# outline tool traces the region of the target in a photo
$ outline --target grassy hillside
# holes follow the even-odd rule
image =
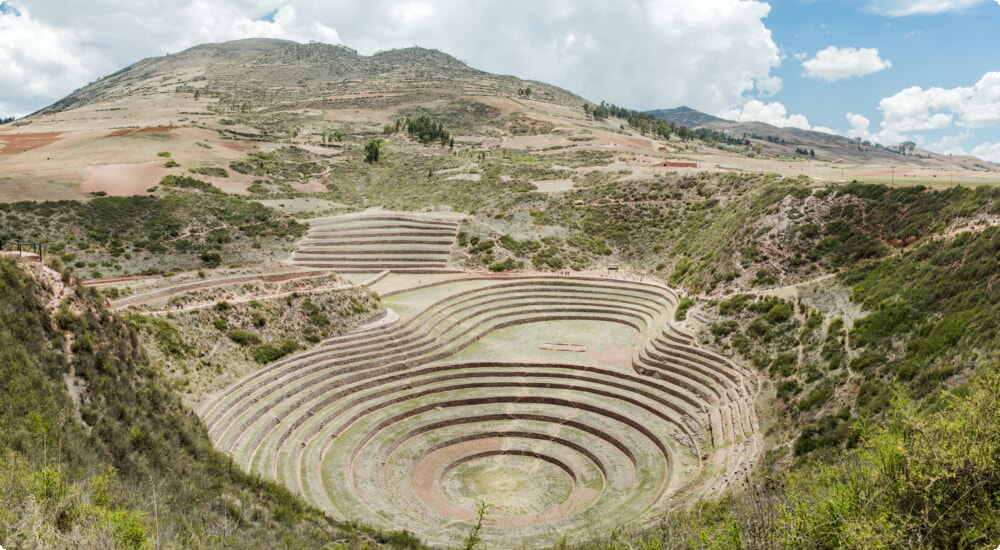
[[[254,263],[284,256],[286,243],[305,234],[306,227],[290,218],[258,203],[237,199],[193,178],[182,178],[186,182],[197,182],[205,188],[165,187],[158,196],[98,197],[88,201],[65,201],[0,203],[0,238],[23,238],[45,242],[49,254],[60,254],[65,267],[86,279],[144,273],[161,273],[176,269],[192,269],[247,262]]]
[[[405,534],[383,536],[356,526],[338,525],[302,503],[285,490],[242,473],[212,447],[203,427],[169,390],[160,375],[149,367],[135,332],[104,309],[93,292],[73,285],[68,276],[34,266],[29,274],[9,260],[1,260],[0,271],[0,455],[0,540],[6,549],[86,547],[117,548],[301,548],[378,546],[381,542],[412,549],[419,545]]]
[[[996,291],[1000,229],[984,222],[1000,210],[997,191],[991,189],[934,191],[851,185],[830,190],[828,200],[847,199],[849,204],[832,207],[809,239],[795,233],[788,246],[808,244],[825,250],[832,238],[847,256],[836,279],[800,291],[791,299],[744,294],[699,303],[694,309],[705,322],[704,342],[754,365],[773,381],[763,397],[771,403],[768,439],[774,443],[760,471],[747,476],[746,485],[727,498],[668,515],[651,531],[628,532],[592,542],[587,548],[663,547],[676,548],[989,548],[1000,534],[997,523],[1000,443],[996,426],[1000,339],[995,320],[1000,316],[1000,296]],[[845,225],[858,233],[852,238],[842,239]]]

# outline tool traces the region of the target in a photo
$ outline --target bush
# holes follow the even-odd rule
[[[675,312],[674,317],[676,321],[682,321],[686,319],[687,315],[687,311],[697,303],[694,300],[688,297],[683,297],[680,301]]]
[[[208,268],[215,268],[219,266],[222,262],[220,254],[215,252],[211,253],[204,253],[200,255],[200,258],[205,264]]]
[[[243,329],[234,329],[227,333],[227,338],[241,346],[259,345],[261,341],[259,336],[253,333]],[[218,328],[219,324],[216,324],[216,328]]]
[[[219,167],[200,167],[198,168],[190,168],[188,171],[192,173],[211,177],[228,178],[229,176],[228,172],[223,168]]]
[[[299,345],[295,340],[289,339],[283,339],[273,344],[264,344],[257,347],[253,353],[253,359],[260,364],[267,364],[277,360],[297,350]]]
[[[160,185],[167,187],[179,188],[196,189],[204,192],[216,194],[222,194],[222,191],[211,184],[191,177],[169,174],[160,180]]]

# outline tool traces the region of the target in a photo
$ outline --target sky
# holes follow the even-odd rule
[[[199,44],[251,37],[267,37],[344,44],[367,56],[378,51],[415,45],[442,50],[481,70],[547,82],[572,91],[595,103],[602,101],[641,110],[686,106],[732,120],[753,120],[862,138],[890,146],[907,140],[937,153],[970,154],[999,163],[1000,155],[1000,0],[484,0],[11,0],[0,0],[0,116],[23,116],[51,104],[76,89],[144,58],[174,53]]]

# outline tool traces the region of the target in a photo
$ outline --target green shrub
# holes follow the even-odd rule
[[[219,266],[222,262],[220,253],[215,252],[209,253],[204,253],[200,255],[200,259],[205,263],[206,267],[211,268],[215,268]]]
[[[299,345],[295,340],[289,339],[283,339],[273,344],[262,344],[255,349],[252,356],[255,361],[261,364],[267,364],[277,360],[297,350]]]
[[[259,345],[261,341],[259,336],[253,333],[243,329],[233,329],[227,333],[227,338],[241,346]],[[217,329],[220,325],[216,325]]]
[[[674,319],[677,321],[684,321],[687,316],[687,311],[696,304],[695,300],[688,297],[682,297],[675,311]]]
[[[199,167],[197,168],[190,168],[187,170],[191,173],[202,175],[210,177],[226,178],[230,177],[228,173],[224,168],[218,167]]]

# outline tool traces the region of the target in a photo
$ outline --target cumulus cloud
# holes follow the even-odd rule
[[[80,62],[79,71],[56,71],[42,64],[23,64],[25,74],[62,72],[72,86],[53,87],[45,102],[53,101],[81,84],[146,57],[171,53],[202,43],[258,36],[344,44],[367,54],[387,49],[417,45],[443,50],[483,70],[545,81],[568,89],[593,101],[607,100],[631,108],[647,109],[687,105],[711,113],[739,103],[748,94],[775,94],[781,89],[781,80],[770,73],[783,59],[764,21],[771,5],[759,0],[635,0],[631,2],[510,0],[501,4],[460,0],[407,0],[315,2],[304,0],[146,0],[139,2],[100,0],[69,4],[61,0],[39,0],[31,4],[33,17],[62,38],[67,60],[80,57],[75,53],[89,48],[97,58]],[[13,45],[16,55],[28,55],[36,40],[23,38]],[[21,77],[11,83],[27,82],[27,77]]]
[[[929,150],[946,155],[964,155],[968,154],[965,149],[961,144],[968,139],[973,137],[971,132],[967,131],[960,134],[942,137],[938,142],[922,146]]]
[[[985,0],[871,0],[869,7],[874,12],[895,17],[915,15],[930,15],[953,11],[961,11],[982,3]],[[996,1],[1000,4],[1000,0]]]
[[[883,113],[882,129],[902,133],[918,130],[944,129],[954,125],[967,128],[978,128],[998,125],[1000,121],[1000,72],[986,73],[974,86],[946,89],[935,87],[927,89],[916,87],[907,88],[894,95],[880,101],[879,108]]]
[[[126,5],[112,0],[95,0],[75,10],[55,1],[42,1],[28,5],[7,0],[0,11],[0,81],[4,82],[4,94],[0,102],[0,114],[24,115],[57,100],[78,87],[145,57],[174,52],[201,43],[252,37],[282,38],[300,41],[314,40],[337,43],[341,41],[335,30],[314,20],[300,16],[295,6],[288,4],[275,9],[262,1],[249,0],[227,3],[188,0],[177,2],[158,0]],[[271,17],[263,18],[270,11]]]
[[[880,101],[878,107],[883,116],[877,131],[870,130],[871,123],[868,117],[848,112],[847,119],[851,126],[847,135],[885,144],[893,144],[908,140],[915,141],[930,150],[946,154],[965,154],[962,143],[975,139],[974,129],[1000,126],[1000,72],[992,72],[984,75],[978,82],[971,86],[947,89],[935,87],[930,88],[910,87]],[[984,144],[974,149],[973,153],[985,151],[984,155],[992,154],[991,144]],[[938,141],[932,143],[923,136],[913,132],[932,132]],[[948,135],[947,130],[961,127],[961,133]]]
[[[746,102],[742,106],[722,111],[718,115],[719,117],[740,122],[748,122],[753,121],[762,122],[780,127],[789,127],[807,130],[813,130],[806,117],[800,114],[788,115],[786,107],[778,102],[765,103],[754,99]],[[815,130],[833,133],[828,128]]]
[[[57,28],[35,19],[26,6],[5,1],[0,16],[0,82],[4,82],[4,91],[0,101],[0,113],[18,116],[27,114],[29,110],[44,106],[45,102],[84,84],[94,75],[94,70],[102,65],[99,54],[86,46],[88,33],[74,29]]]
[[[991,162],[1000,163],[1000,142],[996,143],[984,143],[976,147],[971,151],[972,155]],[[997,0],[999,4],[1000,0]]]
[[[802,63],[806,76],[827,81],[833,81],[871,74],[892,67],[891,61],[881,59],[877,48],[839,48],[831,46],[818,52],[815,57]]]

